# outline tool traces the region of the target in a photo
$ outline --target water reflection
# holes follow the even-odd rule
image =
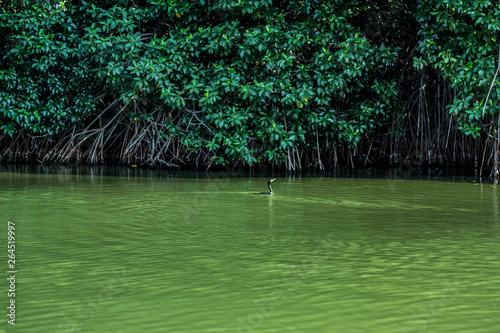
[[[311,332],[451,332],[456,331],[499,332],[498,309],[500,254],[497,188],[487,184],[403,179],[279,177],[273,188],[275,195],[250,195],[261,190],[268,178],[218,174],[190,174],[186,177],[165,171],[142,171],[130,168],[106,169],[27,170],[7,170],[0,172],[0,215],[19,225],[19,295],[16,300],[23,310],[19,312],[18,332]]]

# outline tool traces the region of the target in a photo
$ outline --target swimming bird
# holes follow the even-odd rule
[[[267,185],[269,189],[270,192],[262,192],[258,194],[272,195],[273,193],[272,186],[271,188],[271,183],[277,179],[269,179],[267,183]]]

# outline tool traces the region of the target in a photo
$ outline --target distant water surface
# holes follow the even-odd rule
[[[16,222],[16,329],[6,324],[7,282],[2,277],[2,332],[204,332],[289,332],[500,332],[500,216],[498,186],[437,180],[280,177],[273,184],[275,194],[271,196],[251,194],[266,191],[267,178],[249,177],[200,176],[196,177],[170,176],[166,171],[145,177],[111,173],[41,173],[0,171],[0,211],[3,243],[7,235],[7,221]],[[2,272],[6,276],[7,250],[2,246]]]

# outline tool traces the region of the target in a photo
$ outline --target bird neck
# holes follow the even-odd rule
[[[268,187],[270,191],[270,194],[274,193],[273,192],[272,188],[270,183],[269,182]]]

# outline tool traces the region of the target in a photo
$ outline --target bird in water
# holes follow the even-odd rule
[[[268,189],[269,187],[269,192],[262,192],[258,194],[272,195],[273,193],[272,186],[271,188],[271,183],[276,180],[275,178],[273,179],[269,179],[267,183]]]

